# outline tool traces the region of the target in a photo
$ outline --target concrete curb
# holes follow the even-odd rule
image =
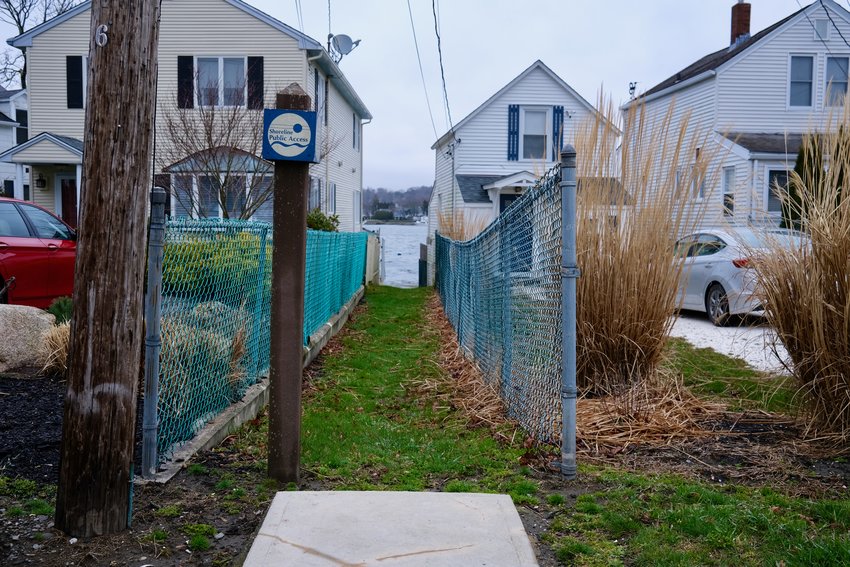
[[[268,376],[264,376],[261,381],[249,388],[241,400],[233,404],[212,420],[192,439],[175,451],[171,460],[165,464],[153,479],[148,480],[136,475],[134,482],[140,485],[151,483],[166,483],[177,474],[196,453],[215,447],[240,426],[256,417],[269,402],[269,383]],[[352,311],[365,295],[365,287],[361,286],[348,302],[315,333],[308,338],[308,346],[304,348],[302,367],[306,368],[318,355],[331,338],[339,332],[348,320]]]

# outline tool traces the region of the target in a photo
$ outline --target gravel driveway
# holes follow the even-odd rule
[[[752,367],[762,371],[786,374],[787,372],[777,355],[783,358],[787,358],[786,350],[775,339],[775,335],[770,327],[766,325],[761,317],[749,316],[729,327],[715,327],[702,312],[682,311],[671,332],[672,336],[683,338],[696,347],[708,347],[722,354],[743,359]]]

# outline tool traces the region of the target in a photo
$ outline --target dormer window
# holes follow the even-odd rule
[[[814,56],[792,56],[790,63],[789,102],[789,106],[794,107],[811,107],[813,98],[813,80],[814,60]]]
[[[815,19],[813,24],[814,30],[815,40],[821,41],[825,41],[829,40],[829,34],[830,28],[828,19]]]

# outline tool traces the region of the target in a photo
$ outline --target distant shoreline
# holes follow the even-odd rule
[[[425,223],[418,223],[416,221],[402,220],[395,220],[389,221],[366,219],[368,220],[363,221],[363,225],[393,225],[416,226],[421,224]]]

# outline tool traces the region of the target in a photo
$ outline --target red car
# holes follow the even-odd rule
[[[2,303],[28,305],[46,309],[55,298],[72,295],[76,246],[76,233],[70,226],[48,211],[32,203],[8,198],[0,198],[0,290],[7,290],[0,295]]]

